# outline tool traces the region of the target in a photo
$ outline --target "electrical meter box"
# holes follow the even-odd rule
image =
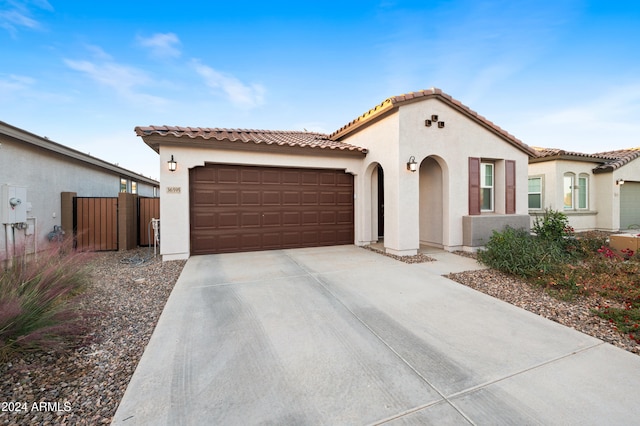
[[[27,222],[27,198],[26,200],[27,191],[25,187],[22,187],[10,185],[2,185],[2,192],[0,201],[2,204],[0,208],[0,215],[3,224],[23,223]]]

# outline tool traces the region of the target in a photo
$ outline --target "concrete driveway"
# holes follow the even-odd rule
[[[443,278],[442,273],[478,268],[474,261],[446,253],[437,256],[437,262],[409,265],[354,246],[329,247],[191,257],[185,266],[112,422],[117,425],[352,424],[546,424],[633,424],[640,420],[640,357]]]

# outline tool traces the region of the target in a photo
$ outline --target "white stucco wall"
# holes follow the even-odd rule
[[[197,148],[174,146],[160,146],[160,178],[161,254],[164,260],[187,259],[190,254],[189,169],[209,163],[287,167],[342,169],[354,175],[355,194],[363,183],[359,180],[362,163],[361,157],[326,155],[301,149],[300,155],[262,152],[215,149],[209,145],[209,147]],[[178,163],[176,172],[170,172],[166,166],[172,154]],[[354,217],[359,217],[361,207],[357,199],[354,206]],[[358,226],[354,230],[356,239],[360,239]]]
[[[442,204],[437,210],[442,212],[442,247],[449,249],[463,248],[462,217],[468,214],[468,157],[496,160],[495,193],[495,214],[505,213],[504,186],[504,160],[514,160],[516,164],[516,185],[517,191],[516,214],[528,214],[527,197],[528,155],[477,123],[435,98],[403,105],[395,112],[346,137],[343,141],[368,148],[369,152],[365,160],[368,165],[379,163],[384,168],[385,206],[385,248],[393,254],[413,254],[419,247],[421,233],[427,241],[429,232],[423,233],[421,226],[429,226],[430,219],[420,217],[420,192],[429,190],[420,186],[420,180],[427,182],[425,173],[406,171],[406,164],[413,155],[419,166],[426,157],[432,157],[441,168]],[[445,128],[440,128],[435,124],[430,127],[425,127],[425,120],[435,114],[445,123]],[[366,190],[362,197],[369,197]],[[363,222],[371,219],[362,217]]]
[[[180,146],[180,142],[162,138],[155,141],[160,142],[161,251],[164,260],[183,259],[189,256],[190,235],[189,218],[189,169],[207,163],[218,163],[288,167],[301,167],[343,169],[354,175],[355,195],[355,244],[368,244],[377,240],[377,165],[381,166],[384,173],[384,243],[387,252],[403,255],[416,254],[421,240],[451,250],[463,248],[463,217],[468,215],[468,157],[477,157],[495,162],[495,210],[489,214],[497,217],[505,214],[505,160],[513,160],[516,164],[516,215],[528,215],[527,198],[528,155],[486,128],[437,99],[427,99],[419,102],[406,104],[371,123],[363,126],[344,137],[341,141],[369,149],[366,157],[324,155],[319,149],[316,153],[305,148],[295,152],[289,149],[279,152],[257,152],[238,145],[238,149],[221,149],[208,141],[200,147]],[[425,119],[436,113],[446,123],[444,128],[425,127]],[[407,171],[407,163],[412,155],[417,163],[431,169],[415,172]],[[178,163],[177,171],[170,173],[166,164],[172,154]],[[427,206],[435,200],[438,204],[434,209]],[[437,213],[438,218],[426,217]]]

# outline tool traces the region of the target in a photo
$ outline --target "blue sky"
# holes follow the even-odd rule
[[[439,88],[530,145],[593,152],[640,146],[640,3],[633,1],[526,0],[368,1],[185,1],[177,2],[114,0],[106,2],[40,0],[0,0],[0,120],[153,178],[159,177],[159,158],[133,132],[135,125],[163,125],[317,131],[330,133],[390,96],[433,87]]]

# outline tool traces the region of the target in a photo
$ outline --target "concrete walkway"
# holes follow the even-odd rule
[[[191,257],[185,266],[112,422],[117,425],[143,425],[354,424],[504,424],[583,425],[588,424],[629,425],[640,420],[640,357],[443,278],[440,274],[478,267],[475,261],[447,253],[437,254],[437,262],[410,265],[354,246],[332,247]]]

